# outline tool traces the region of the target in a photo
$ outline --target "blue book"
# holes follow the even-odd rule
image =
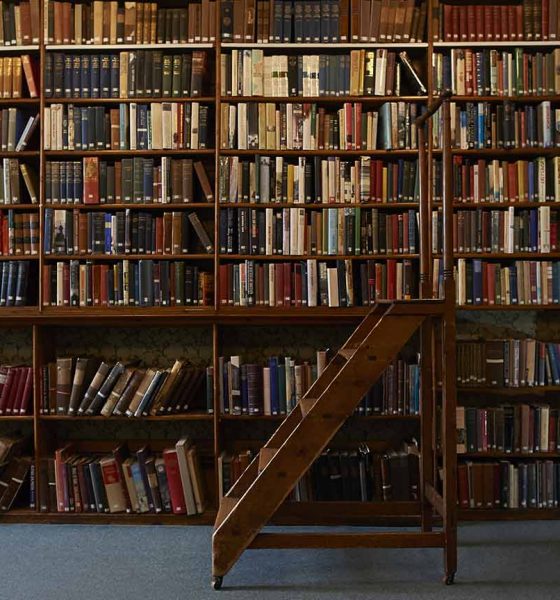
[[[111,59],[110,55],[106,54],[102,54],[100,57],[99,77],[100,97],[103,98],[109,98],[111,95]]]
[[[74,203],[81,203],[83,198],[83,184],[82,163],[79,161],[74,161],[68,165],[73,167],[73,182],[74,188],[73,193]]]
[[[326,0],[330,3],[329,20],[329,24],[327,37],[327,41],[329,41],[332,43],[339,43],[339,0]]]
[[[72,82],[71,80],[72,97],[76,98],[80,98],[82,93],[81,68],[81,59],[80,55],[73,55],[72,58]]]
[[[560,262],[552,262],[552,275],[553,283],[552,281],[553,289],[553,303],[560,303]]]
[[[84,53],[81,57],[81,73],[80,77],[81,85],[81,98],[91,98],[91,88],[90,81],[91,83],[90,68],[90,55]]]
[[[120,55],[117,53],[110,55],[110,98],[120,98]]]
[[[151,203],[153,200],[153,180],[154,160],[151,158],[146,158],[143,162],[143,197],[145,203]]]
[[[485,148],[485,123],[484,104],[479,103],[477,107],[477,121],[476,146],[479,148]]]
[[[280,414],[279,392],[278,383],[278,358],[276,357],[269,358],[270,380],[271,411],[272,415],[276,415]]]
[[[466,110],[464,111],[460,111],[459,116],[460,125],[460,129],[461,133],[465,130],[468,134],[468,114]],[[442,147],[442,138],[443,132],[441,127],[440,132],[439,146]],[[474,141],[469,140],[468,146],[474,148]]]
[[[88,150],[89,122],[89,112],[88,107],[77,107],[76,110],[80,112],[81,126],[81,150]]]
[[[285,364],[279,363],[278,366],[278,390],[279,408],[280,414],[285,414],[294,407],[293,398],[287,398],[286,375],[286,371],[289,367]],[[286,357],[286,363],[289,363],[289,359],[290,358]]]
[[[17,276],[17,261],[9,261],[8,264],[7,294],[7,299],[6,306],[15,306],[15,299]]]
[[[73,90],[73,55],[64,55],[63,87],[63,93],[65,98],[71,98]]]
[[[479,259],[475,259],[472,261],[473,265],[473,304],[482,304],[483,300],[482,293],[483,288],[482,277],[482,261]],[[468,295],[468,289],[467,292]]]
[[[90,82],[91,98],[100,98],[100,56],[97,54],[92,54],[90,58]]]
[[[67,169],[67,162],[61,161],[60,165],[59,178],[59,185],[60,193],[59,198],[62,203],[67,203],[67,177],[66,173]]]
[[[15,301],[15,306],[23,306],[26,304],[27,288],[28,277],[29,263],[28,261],[17,261],[17,276],[16,280]]]
[[[0,265],[0,306],[4,306],[7,304],[8,288],[8,280],[9,262],[2,262]]]
[[[45,208],[44,223],[44,250],[45,254],[51,254],[52,250],[52,237],[54,212],[52,208]]]
[[[105,235],[104,242],[104,250],[105,254],[109,254],[113,253],[112,246],[112,215],[109,213],[104,213],[104,221],[105,225],[104,230]]]

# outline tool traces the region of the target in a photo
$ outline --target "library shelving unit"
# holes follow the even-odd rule
[[[266,353],[297,353],[305,336],[302,358],[310,359],[310,346],[341,346],[349,331],[370,311],[370,306],[335,307],[243,307],[220,303],[220,267],[251,261],[292,262],[314,259],[327,261],[373,259],[384,264],[391,260],[410,260],[417,278],[421,259],[419,253],[372,255],[252,255],[223,253],[220,248],[220,216],[223,210],[301,208],[307,213],[321,211],[334,206],[315,203],[221,203],[220,167],[222,160],[236,156],[250,161],[259,156],[281,157],[294,162],[300,157],[333,157],[359,159],[362,155],[385,161],[418,159],[418,149],[374,150],[252,150],[222,147],[221,131],[222,105],[245,102],[308,103],[335,110],[348,102],[361,102],[364,107],[376,108],[385,102],[396,101],[424,106],[439,95],[432,67],[435,53],[449,54],[452,48],[523,48],[532,53],[560,47],[557,41],[482,42],[438,40],[437,0],[427,0],[427,21],[424,41],[398,44],[368,43],[257,43],[220,39],[220,9],[216,11],[216,40],[208,43],[172,44],[58,44],[44,36],[33,46],[0,46],[0,56],[27,52],[36,60],[40,75],[39,98],[1,99],[0,104],[42,113],[53,104],[106,107],[154,101],[197,102],[209,106],[214,136],[205,150],[108,150],[90,151],[44,150],[44,118],[29,149],[23,152],[2,152],[0,158],[18,158],[34,164],[40,175],[39,204],[1,206],[0,210],[39,212],[39,254],[31,259],[29,306],[0,308],[0,326],[5,343],[0,351],[1,362],[34,364],[34,410],[32,416],[0,417],[1,427],[31,434],[37,474],[42,460],[68,439],[90,449],[109,450],[114,437],[129,440],[132,447],[148,439],[156,449],[186,433],[193,436],[203,453],[203,467],[211,501],[207,512],[197,517],[162,515],[43,513],[37,509],[15,509],[0,516],[1,520],[79,522],[214,523],[218,502],[218,460],[222,452],[239,450],[262,443],[284,417],[221,414],[218,384],[214,384],[214,414],[192,414],[134,419],[66,416],[40,414],[41,367],[62,354],[104,355],[107,359],[151,357],[152,361],[168,367],[170,360],[181,357],[219,369],[219,356],[248,353],[257,363]],[[198,252],[185,255],[125,255],[126,259],[185,260],[214,274],[214,301],[210,305],[185,307],[80,307],[50,306],[46,299],[41,276],[44,267],[74,258],[44,252],[45,212],[47,208],[71,209],[80,212],[113,211],[123,209],[161,214],[164,210],[195,211],[213,232],[213,253]],[[332,54],[385,48],[408,52],[427,88],[426,95],[379,96],[257,97],[225,96],[221,93],[222,57],[234,51],[261,49],[268,55]],[[174,54],[203,49],[208,55],[207,85],[202,96],[163,98],[46,98],[43,70],[48,56],[61,51],[83,54],[166,49]],[[213,184],[213,202],[197,197],[187,204],[46,204],[46,163],[95,156],[108,161],[137,156],[157,159],[163,155],[204,161]],[[314,512],[316,523],[364,523],[419,522],[421,509],[419,502],[367,503],[324,502]],[[362,441],[423,439],[421,419],[418,415],[355,416],[349,421]],[[536,311],[544,313],[543,320],[554,315],[556,305],[486,306],[457,306],[458,329],[476,330],[477,322],[487,323],[486,312],[501,313],[505,325],[511,317],[529,320]],[[491,159],[558,156],[558,148],[452,149],[453,156]],[[558,515],[556,510],[469,510],[459,510],[460,519],[545,518]],[[427,159],[424,165],[428,193],[439,185],[432,162],[442,160],[442,151],[434,144],[434,123],[427,123]],[[555,211],[556,202],[474,203],[454,201],[455,210],[526,208],[548,205]],[[307,511],[304,503],[286,503],[275,517],[276,522],[300,524]],[[361,208],[376,208],[389,214],[399,210],[417,210],[418,201],[361,203]],[[481,258],[496,262],[526,258],[526,254],[478,253],[471,255],[457,254],[455,258]],[[452,97],[458,106],[473,101],[499,105],[505,98],[486,95]],[[510,100],[534,105],[545,99],[555,104],[560,96],[523,95]],[[79,255],[79,259],[110,263],[123,257],[117,255]],[[178,0],[163,0],[158,6],[180,7],[187,4]],[[473,390],[458,390],[460,402],[474,396]],[[486,391],[499,401],[503,392],[494,388]],[[49,1],[41,5],[42,20],[47,18]],[[418,291],[421,282],[415,278],[414,285]],[[533,253],[530,260],[542,258]],[[503,4],[520,4],[515,0]]]

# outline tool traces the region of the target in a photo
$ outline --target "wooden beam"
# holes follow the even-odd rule
[[[439,515],[443,517],[444,515],[444,504],[442,496],[440,495],[430,483],[425,483],[425,490],[424,488],[425,497],[430,503]]]
[[[258,534],[250,545],[250,549],[295,548],[425,548],[438,548],[443,546],[446,536],[441,532],[391,532],[389,533],[267,533]]]

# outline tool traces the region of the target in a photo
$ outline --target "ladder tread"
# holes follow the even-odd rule
[[[278,450],[277,448],[271,448],[266,446],[260,449],[259,456],[259,472],[265,469],[268,464],[276,454]]]
[[[357,350],[357,348],[341,348],[338,352],[338,354],[345,358],[347,361],[349,360],[353,357]]]
[[[304,396],[300,401],[299,404],[302,417],[304,417],[308,414],[312,407],[315,403],[317,399],[318,398]]]
[[[227,495],[221,498],[217,516],[216,521],[214,527],[215,530],[218,529],[222,522],[226,519],[237,504],[239,500],[239,497],[228,496]]]

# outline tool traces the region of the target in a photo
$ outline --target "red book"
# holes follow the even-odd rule
[[[92,283],[90,289],[92,290],[93,304],[95,305],[99,305],[101,301],[101,270],[100,265],[97,264],[92,266],[90,270],[92,274]]]
[[[5,414],[19,414],[19,406],[23,393],[23,389],[25,385],[26,373],[26,367],[16,367],[15,369],[16,373],[12,387],[12,391],[6,405],[5,410]]]
[[[163,238],[164,240],[163,223],[163,217],[156,217],[155,226],[156,231],[155,240],[155,252],[159,254],[164,254]],[[171,242],[171,240],[166,240],[167,244]]]
[[[550,414],[549,425],[549,441],[548,452],[555,452],[557,443],[557,416],[552,410]]]
[[[383,288],[383,265],[380,263],[374,263],[375,271],[375,300],[384,299]]]
[[[495,295],[496,291],[495,286],[495,265],[491,263],[487,265],[487,277],[488,283],[487,285],[488,303],[492,305],[495,304],[495,299],[496,301]]]
[[[26,367],[25,382],[20,404],[18,405],[19,410],[19,414],[23,415],[28,414],[29,403],[31,403],[33,394],[33,367]]]
[[[476,40],[476,26],[475,5],[467,5],[467,34],[468,40],[472,41]]]
[[[456,8],[456,12],[458,12],[458,21],[459,27],[458,32],[460,41],[467,41],[468,37],[468,13],[467,6],[461,5]]]
[[[510,34],[511,30],[509,27],[508,14],[509,16],[509,7],[506,5],[500,5],[499,10],[500,8],[500,17],[501,37],[502,41],[506,41],[510,39]]]
[[[345,145],[345,149],[352,150],[356,148],[355,144],[356,140],[354,135],[353,137],[353,109],[351,103],[344,103],[345,115],[345,128],[344,135]]]
[[[396,219],[393,214],[392,225],[392,248],[387,250],[395,254],[402,252],[401,248],[399,246],[399,221],[402,215],[398,215]]]
[[[462,463],[457,466],[458,488],[458,501],[461,508],[469,508],[469,497],[468,474],[468,468],[466,464]]]
[[[219,265],[219,282],[218,280],[219,287],[218,292],[219,296],[219,301],[220,305],[228,305],[228,272],[230,265],[224,264]]]
[[[516,25],[515,29],[517,34],[517,40],[524,40],[523,17],[523,5],[519,4],[514,7],[515,11],[516,19]]]
[[[292,292],[292,279],[291,275],[292,271],[292,264],[288,262],[289,263],[283,263],[284,275],[283,273],[284,295],[284,305],[288,307],[291,306],[293,293]]]
[[[367,267],[368,301],[370,305],[374,305],[376,298],[376,291],[375,284],[376,286],[375,271],[375,263],[369,259],[367,262]]]
[[[484,6],[484,32],[483,39],[489,41],[494,40],[494,22],[493,24],[494,12],[492,6]]]
[[[396,299],[396,259],[388,259],[387,262],[387,299],[391,300]]]
[[[454,41],[454,8],[452,5],[444,4],[443,7],[443,17],[444,21],[443,23],[444,37],[444,41]]]
[[[183,491],[178,462],[177,453],[175,449],[165,449],[162,454],[167,477],[170,497],[173,513],[178,514],[183,514],[187,512]]]
[[[16,367],[8,367],[5,383],[2,389],[2,392],[0,396],[0,414],[5,414],[8,403],[12,393],[13,393],[14,383],[17,374]]]
[[[500,6],[495,4],[492,8],[492,15],[494,39],[501,42],[502,37],[501,14]]]
[[[515,5],[507,5],[507,23],[508,39],[513,40],[517,40],[516,18]]]
[[[549,40],[549,0],[542,0],[541,17],[541,40]]]
[[[475,5],[475,13],[476,35],[476,39],[481,42],[484,38],[484,22],[485,18],[484,11],[484,5]]]
[[[355,149],[362,149],[362,139],[361,135],[362,129],[362,103],[356,103],[354,110],[354,131],[353,135],[354,141],[354,145]]]
[[[83,157],[83,198],[84,204],[99,204],[99,161],[98,157]]]

